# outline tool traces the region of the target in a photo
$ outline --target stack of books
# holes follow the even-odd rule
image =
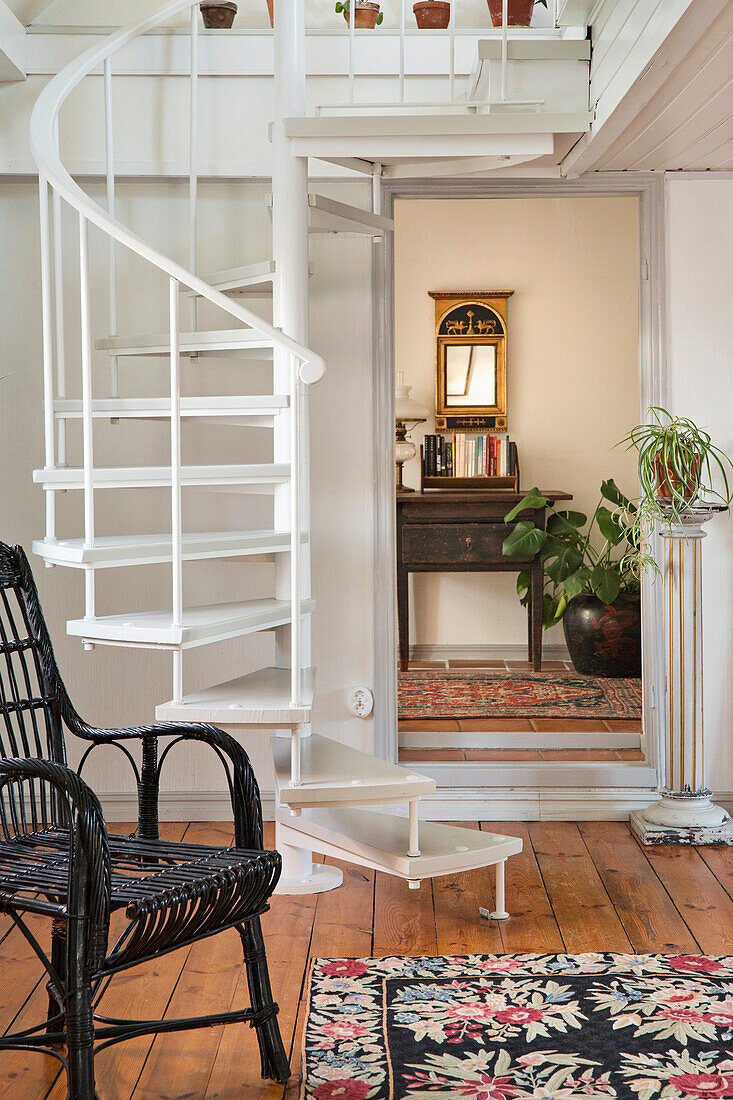
[[[453,433],[449,435],[429,434],[424,437],[424,477],[512,477],[517,465],[517,445],[504,434]]]

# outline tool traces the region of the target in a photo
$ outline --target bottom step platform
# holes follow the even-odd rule
[[[399,817],[378,811],[339,807],[330,809],[305,809],[296,817],[290,816],[285,809],[278,811],[278,838],[284,843],[381,871],[414,883],[422,879],[461,872],[501,863],[522,850],[522,842],[519,838],[427,822],[419,823],[419,855],[409,855],[409,822],[407,817]]]

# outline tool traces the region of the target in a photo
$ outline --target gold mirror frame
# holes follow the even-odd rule
[[[507,430],[507,301],[513,291],[469,292],[442,291],[429,293],[435,302],[436,366],[436,385],[435,426],[437,431],[466,431],[487,432]],[[490,405],[448,405],[446,387],[446,367],[448,348],[456,346],[491,346],[495,347],[495,403]]]

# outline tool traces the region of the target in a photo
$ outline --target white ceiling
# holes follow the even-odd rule
[[[648,68],[636,82],[610,119],[587,144],[583,154],[571,153],[567,161],[576,160],[573,171],[733,170],[733,4],[728,0],[695,0],[668,37]]]

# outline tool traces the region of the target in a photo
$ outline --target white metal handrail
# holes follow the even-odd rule
[[[255,314],[214,289],[198,276],[151,246],[104,210],[77,185],[63,165],[55,147],[53,135],[59,112],[66,99],[82,79],[128,43],[185,10],[198,6],[199,0],[174,0],[155,14],[115,33],[101,43],[91,47],[53,77],[38,96],[31,115],[30,126],[31,149],[41,177],[87,220],[173,278],[295,356],[301,362],[300,377],[305,384],[316,383],[325,374],[325,362],[319,354],[290,338]]]
[[[45,464],[48,469],[66,461],[65,420],[59,424],[58,453],[55,446],[54,392],[66,396],[62,278],[61,199],[78,212],[81,309],[82,426],[84,481],[84,548],[95,546],[92,344],[88,227],[91,222],[109,237],[109,317],[111,333],[117,335],[116,250],[119,243],[169,276],[171,493],[172,627],[183,626],[180,394],[180,343],[179,298],[181,286],[192,290],[192,321],[196,329],[196,295],[206,299],[289,355],[291,366],[290,376],[291,614],[291,700],[299,706],[302,692],[300,629],[301,619],[300,400],[301,386],[317,382],[325,372],[324,358],[209,285],[196,274],[197,231],[198,29],[198,0],[173,0],[149,17],[120,30],[88,49],[51,79],[35,102],[30,121],[31,148],[39,173],[41,243],[45,425]],[[116,219],[111,57],[135,39],[189,8],[191,13],[189,156],[189,270],[149,245]],[[64,168],[59,152],[59,112],[70,93],[101,64],[104,72],[107,211],[90,198]],[[95,618],[95,573],[92,565],[85,568],[85,619]],[[55,540],[55,491],[46,490],[46,539]],[[182,652],[174,651],[173,687],[174,701],[182,700]],[[118,397],[117,356],[111,355],[110,396]],[[53,200],[53,239],[49,206],[49,186]],[[55,312],[56,338],[52,336]],[[57,379],[54,386],[54,353]]]

